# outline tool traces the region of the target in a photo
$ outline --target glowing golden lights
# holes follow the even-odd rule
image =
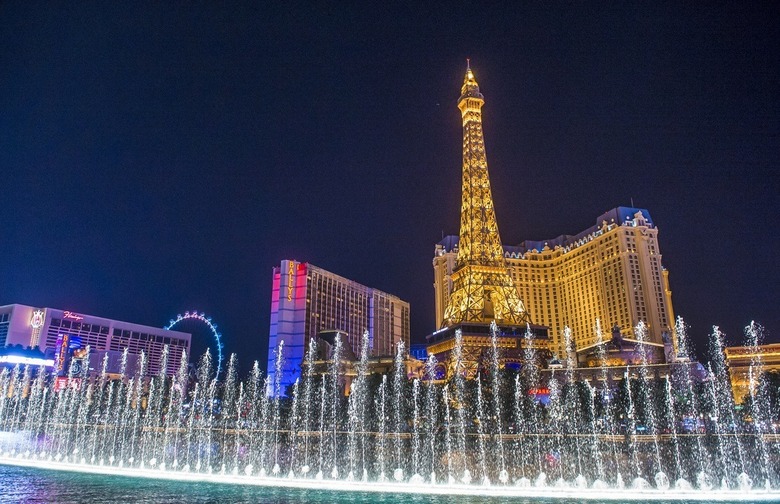
[[[530,320],[507,268],[497,224],[490,186],[480,111],[485,102],[470,66],[466,72],[458,105],[463,117],[463,143],[462,200],[459,245],[455,269],[452,274],[453,290],[444,314],[443,327],[465,322],[489,322],[493,320],[508,324],[524,324]]]
[[[295,271],[295,265],[293,261],[289,261],[288,272],[287,298],[288,301],[292,301],[294,291]]]

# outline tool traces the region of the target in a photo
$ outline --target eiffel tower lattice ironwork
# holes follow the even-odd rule
[[[531,322],[508,270],[499,234],[491,192],[483,137],[481,108],[484,104],[484,98],[468,64],[458,104],[463,119],[463,153],[461,221],[456,265],[451,276],[453,287],[444,313],[443,327],[472,322],[488,323],[494,320],[501,324],[523,324]]]

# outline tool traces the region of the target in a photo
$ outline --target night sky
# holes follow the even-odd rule
[[[191,308],[206,312],[220,325],[227,352],[239,352],[244,371],[254,358],[264,363],[270,319],[271,269],[283,259],[298,259],[409,300],[413,342],[434,330],[432,255],[441,234],[457,234],[459,225],[462,133],[457,101],[468,57],[486,100],[483,115],[488,161],[500,232],[505,245],[577,233],[594,224],[598,215],[619,205],[648,208],[658,228],[663,264],[669,269],[675,311],[688,321],[699,352],[713,324],[719,324],[733,344],[741,340],[742,329],[752,318],[766,325],[768,341],[780,340],[778,233],[780,130],[780,9],[777,2],[700,3],[696,2],[506,2],[394,3],[245,4],[178,2],[9,2],[0,3],[0,304],[17,303],[58,308],[156,326]]]

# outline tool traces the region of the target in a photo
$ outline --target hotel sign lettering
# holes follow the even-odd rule
[[[82,320],[85,318],[84,317],[70,311],[64,311],[63,314],[63,318],[71,320],[75,320],[77,321]]]
[[[290,261],[288,267],[288,275],[287,296],[287,300],[292,301],[294,291],[295,269],[295,265],[293,261]]]

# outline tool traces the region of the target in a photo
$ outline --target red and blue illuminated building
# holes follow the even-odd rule
[[[317,338],[319,351],[317,358],[323,360],[328,358],[330,344],[319,335],[340,333],[344,344],[346,358],[352,358],[360,354],[360,342],[364,331],[368,331],[370,353],[372,357],[393,355],[397,344],[402,340],[408,349],[410,335],[409,318],[409,303],[383,291],[365,286],[310,264],[291,260],[282,260],[280,266],[273,268],[273,280],[268,365],[268,374],[271,384],[275,379],[275,353],[280,341],[284,341],[282,377],[280,381],[282,394],[300,377],[304,359],[310,339]]]

